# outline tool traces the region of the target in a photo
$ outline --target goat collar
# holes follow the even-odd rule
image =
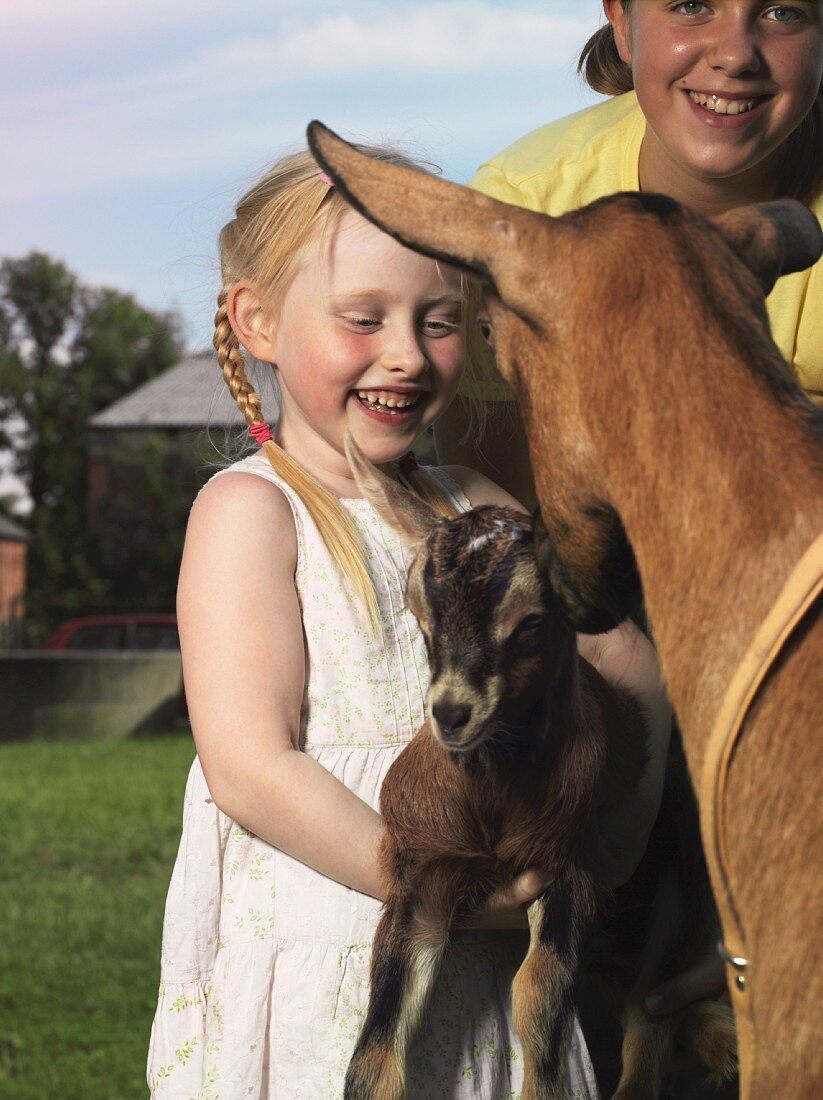
[[[730,882],[725,815],[725,794],[733,752],[740,739],[748,711],[766,675],[795,629],[823,590],[823,536],[822,532],[804,553],[785,583],[777,599],[756,633],[726,692],[708,742],[701,779],[700,800],[703,839],[712,883],[722,923],[724,939],[720,946],[737,1023],[741,1073],[740,1096],[749,1096],[748,1076],[754,1057],[754,1032],[751,1008],[753,976],[746,946],[744,931]]]

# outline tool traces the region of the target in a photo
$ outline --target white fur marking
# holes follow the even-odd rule
[[[405,1065],[406,1053],[411,1040],[423,1014],[430,993],[439,970],[445,944],[425,944],[418,941],[415,951],[413,968],[409,974],[402,1014],[397,1033],[396,1053],[401,1065]]]

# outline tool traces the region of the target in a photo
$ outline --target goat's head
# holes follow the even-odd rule
[[[473,272],[487,284],[485,321],[493,334],[497,365],[519,400],[526,428],[545,530],[540,557],[576,628],[601,632],[625,616],[637,589],[633,557],[612,498],[610,463],[602,457],[629,452],[627,425],[650,386],[663,393],[666,384],[652,378],[651,364],[671,365],[670,386],[717,387],[711,370],[720,344],[752,348],[752,341],[772,347],[763,299],[779,275],[807,267],[820,256],[822,235],[813,214],[792,201],[740,208],[711,222],[663,195],[616,195],[557,219],[505,204],[434,176],[370,159],[315,122],[308,136],[314,155],[354,207],[405,245]],[[802,400],[787,372],[777,369],[767,383],[788,402]],[[695,368],[684,382],[685,362],[672,364],[673,350],[686,348]],[[663,310],[663,295],[676,309]]]
[[[446,519],[369,463],[348,435],[346,443],[348,458],[359,489],[400,535],[413,555],[406,592],[406,603],[419,622],[426,644],[432,677],[426,706],[432,731],[445,747],[456,752],[470,751],[491,740],[502,727],[533,731],[532,718],[535,708],[565,675],[570,683],[569,664],[576,644],[573,630],[537,565],[530,517],[507,507],[486,506]]]

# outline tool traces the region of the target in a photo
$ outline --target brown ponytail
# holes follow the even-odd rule
[[[616,96],[632,90],[634,85],[631,67],[620,58],[611,24],[607,24],[593,34],[586,43],[582,50],[578,60],[577,70],[595,92],[606,95]],[[624,2],[624,8],[628,7],[628,2]]]

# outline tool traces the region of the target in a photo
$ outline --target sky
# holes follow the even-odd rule
[[[345,136],[366,141],[395,143],[440,165],[447,177],[465,183],[479,164],[529,130],[597,100],[574,72],[579,48],[603,20],[598,0],[141,0],[0,0],[0,142],[5,167],[0,176],[0,256],[17,256],[36,248],[62,261],[85,282],[129,291],[147,308],[179,311],[190,348],[209,346],[218,278],[215,239],[240,194],[279,154],[302,146],[307,122],[317,117]]]

